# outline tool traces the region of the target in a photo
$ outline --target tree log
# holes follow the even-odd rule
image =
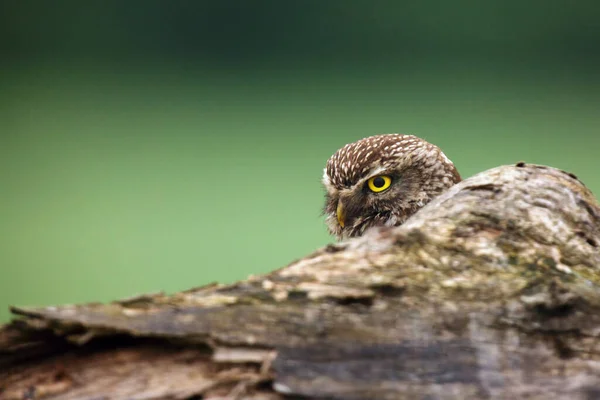
[[[330,245],[277,271],[230,285],[215,284],[171,295],[156,294],[110,303],[37,308],[12,308],[18,318],[0,330],[0,400],[13,399],[301,399],[600,399],[600,207],[590,191],[572,175],[549,167],[520,164],[492,169],[461,182],[423,208],[400,227],[375,229],[358,238]]]

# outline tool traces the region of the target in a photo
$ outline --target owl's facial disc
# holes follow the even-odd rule
[[[389,189],[392,184],[393,180],[390,175],[374,175],[367,179],[361,181],[350,189],[348,193],[338,199],[337,203],[336,212],[337,221],[342,229],[347,225],[353,224],[357,217],[365,214],[364,206],[366,202],[376,200],[372,197],[378,197],[384,194]]]

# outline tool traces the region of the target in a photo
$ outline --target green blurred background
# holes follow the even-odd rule
[[[214,281],[229,282],[279,267],[329,242],[320,213],[323,197],[319,181],[326,158],[342,145],[368,135],[390,132],[415,133],[442,147],[465,177],[498,165],[522,160],[556,166],[576,173],[596,193],[600,193],[600,180],[597,170],[600,141],[600,21],[598,1],[448,1],[430,2],[372,1],[39,1],[3,1],[0,5],[0,321],[8,320],[8,304],[35,305],[110,300],[146,292],[180,290]]]

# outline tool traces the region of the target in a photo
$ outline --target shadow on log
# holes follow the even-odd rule
[[[520,164],[493,169],[461,182],[421,210],[400,227],[372,230],[362,237],[326,247],[279,270],[230,285],[211,285],[171,295],[148,295],[113,303],[37,308],[13,308],[19,317],[0,331],[0,399],[350,399],[600,399],[600,207],[592,195],[573,175],[548,167]]]

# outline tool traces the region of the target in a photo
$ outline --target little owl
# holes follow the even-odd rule
[[[367,228],[378,226],[398,226],[435,197],[460,181],[461,177],[453,164],[438,147],[412,135],[392,134],[384,134],[368,137],[346,145],[333,154],[327,162],[323,178],[323,184],[327,192],[324,212],[329,232],[340,239],[362,235]]]

